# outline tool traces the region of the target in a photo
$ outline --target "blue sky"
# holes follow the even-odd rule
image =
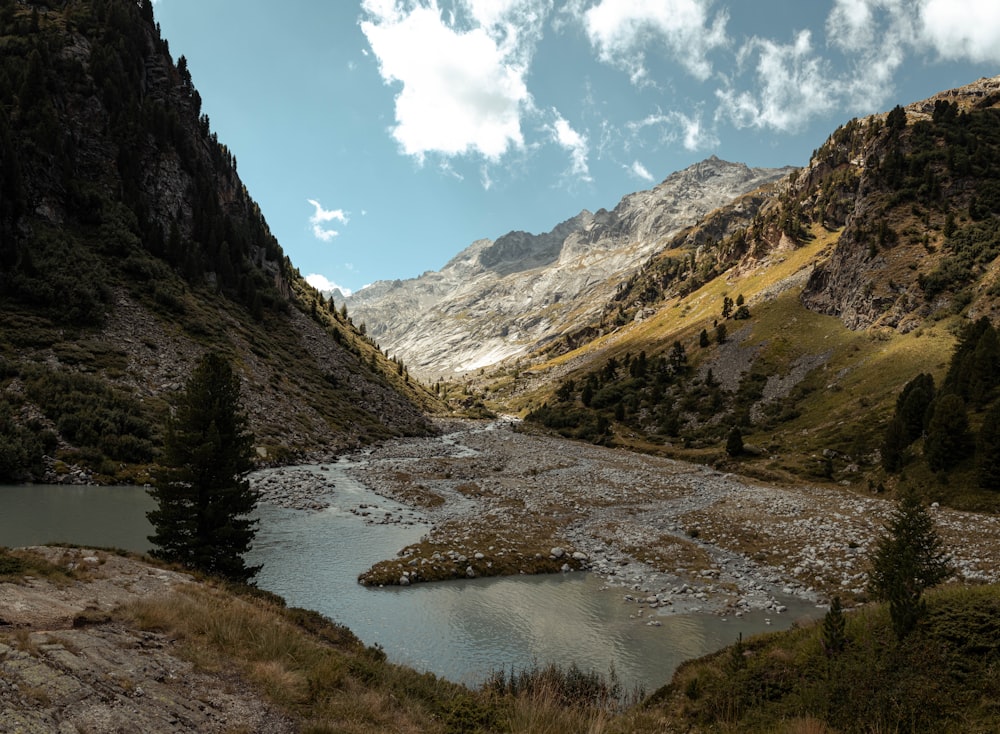
[[[155,14],[175,60],[184,54],[214,131],[236,156],[240,175],[285,251],[313,285],[356,290],[375,280],[409,278],[440,267],[477,238],[495,238],[511,230],[544,232],[583,209],[612,208],[626,193],[650,187],[673,172],[712,155],[757,166],[801,165],[837,126],[850,119],[1000,73],[1000,4],[995,0],[580,0],[247,0],[155,0]]]

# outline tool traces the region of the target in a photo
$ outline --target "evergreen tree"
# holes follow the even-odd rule
[[[971,393],[971,387],[981,376],[977,374],[978,368],[975,357],[978,345],[985,333],[993,328],[986,316],[967,324],[961,332],[949,365],[949,369],[943,383],[943,389],[959,394],[964,399],[968,400]]]
[[[903,439],[907,446],[911,443],[922,436],[929,419],[929,409],[935,397],[935,390],[934,379],[930,374],[922,373],[908,383],[897,399],[896,408],[896,416],[900,419]]]
[[[846,628],[846,620],[839,596],[833,598],[830,608],[825,615],[821,630],[822,642],[827,655],[832,656],[842,652],[847,645]]]
[[[977,481],[981,488],[995,491],[1000,489],[1000,401],[986,413],[977,438],[976,459]]]
[[[668,356],[668,360],[672,371],[676,376],[687,371],[687,358],[686,351],[683,346],[679,341],[674,341]]]
[[[901,106],[897,105],[887,114],[886,121],[886,127],[891,131],[896,132],[906,127],[907,121],[906,111]]]
[[[734,457],[741,455],[744,450],[744,446],[741,431],[737,426],[734,426],[729,433],[726,445],[726,451],[729,456]]]
[[[971,360],[967,398],[972,405],[980,407],[986,404],[991,398],[1000,378],[1000,341],[995,328],[990,325],[985,329],[977,342]]]
[[[941,396],[934,401],[924,446],[924,451],[930,468],[936,471],[947,471],[962,461],[969,454],[970,441],[966,408],[963,399],[954,393]]]
[[[188,382],[167,427],[164,450],[165,465],[150,492],[159,506],[147,514],[156,531],[149,539],[156,546],[153,556],[239,582],[249,583],[261,567],[248,567],[242,559],[253,541],[258,521],[249,517],[256,507],[258,496],[245,478],[251,467],[252,436],[247,432],[247,419],[240,407],[240,382],[226,358],[217,354],[208,354],[201,360]]]
[[[909,443],[905,438],[904,422],[897,414],[888,424],[881,448],[881,462],[884,469],[890,473],[898,471],[903,465],[905,450]]]
[[[910,633],[925,611],[927,605],[922,598],[923,591],[944,581],[952,574],[932,519],[914,493],[908,492],[902,498],[886,526],[886,534],[878,541],[870,559],[868,590],[878,600],[888,602],[894,631],[900,640]]]

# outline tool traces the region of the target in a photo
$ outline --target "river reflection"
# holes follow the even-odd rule
[[[771,627],[762,611],[727,620],[711,614],[665,615],[649,611],[639,618],[637,605],[624,602],[625,589],[607,589],[601,579],[585,573],[450,581],[401,587],[370,588],[357,585],[357,576],[374,564],[419,539],[428,528],[422,525],[368,524],[348,510],[361,504],[374,505],[371,517],[404,515],[404,508],[373,493],[348,475],[343,465],[333,467],[334,506],[318,513],[262,506],[261,526],[250,562],[264,564],[258,585],[283,596],[290,605],[314,609],[349,627],[367,644],[381,644],[391,660],[471,685],[479,685],[492,671],[553,663],[606,673],[613,667],[626,687],[641,686],[650,692],[667,682],[681,661],[711,652],[744,636],[788,626],[797,615],[815,611],[811,605],[786,599],[790,613],[774,616]]]
[[[603,672],[613,667],[624,684],[652,690],[668,681],[673,671],[683,660],[711,652],[744,636],[790,624],[794,616],[812,607],[790,603],[791,613],[774,617],[774,628],[766,625],[763,612],[725,621],[714,615],[654,615],[636,619],[637,606],[623,602],[624,589],[602,589],[603,581],[589,574],[479,579],[377,589],[360,586],[355,579],[362,571],[416,540],[428,529],[423,525],[369,524],[350,510],[365,502],[400,515],[404,509],[362,487],[339,466],[335,470],[332,506],[320,512],[295,510],[266,505],[259,507],[260,528],[248,562],[264,564],[257,584],[284,597],[292,605],[316,610],[353,630],[366,644],[381,644],[390,660],[476,686],[492,671],[553,663]],[[154,505],[144,490],[126,487],[34,486],[0,487],[0,544],[12,547],[60,542],[148,551],[151,528],[144,514]],[[646,625],[653,618],[662,626]]]

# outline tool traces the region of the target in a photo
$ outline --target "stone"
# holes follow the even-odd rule
[[[565,554],[565,550],[560,547],[553,547],[550,552],[550,556],[556,559],[562,558]]]

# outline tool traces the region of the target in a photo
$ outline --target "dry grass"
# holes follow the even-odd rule
[[[616,717],[606,706],[561,700],[559,691],[540,688],[517,695],[502,695],[485,689],[477,691],[386,662],[381,650],[366,648],[354,639],[347,639],[335,644],[327,640],[343,638],[340,629],[317,636],[318,616],[286,609],[266,599],[238,597],[207,585],[189,585],[159,599],[145,599],[117,611],[121,620],[141,628],[165,632],[177,640],[181,654],[206,674],[237,675],[299,722],[301,732],[354,734],[382,732],[457,734],[467,732],[514,732],[558,734],[600,733],[612,731],[607,727]],[[295,620],[307,622],[306,629]]]
[[[323,635],[328,639],[340,637],[346,641],[335,645],[305,631],[292,621],[296,613],[264,600],[240,598],[210,587],[194,585],[182,588],[165,598],[141,600],[122,609],[118,614],[137,627],[167,632],[179,640],[183,654],[202,671],[221,674],[235,671],[290,714],[310,723],[315,732],[325,727],[344,732],[417,731],[442,731],[434,721],[436,704],[464,688],[386,663],[381,651],[369,649],[338,634]]]
[[[509,705],[509,731],[521,734],[557,734],[563,732],[572,732],[582,734],[606,734],[609,730],[609,720],[614,718],[604,710],[597,708],[582,708],[570,709],[560,704],[556,692],[541,690],[512,700]]]

